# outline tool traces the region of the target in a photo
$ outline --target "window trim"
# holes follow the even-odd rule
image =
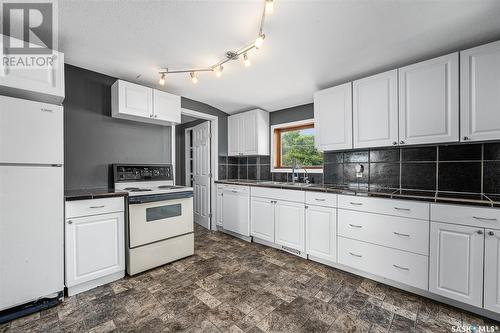
[[[281,172],[285,173],[288,172],[292,172],[292,168],[275,168],[275,160],[279,157],[280,153],[277,151],[278,147],[275,143],[280,141],[282,138],[277,138],[275,134],[275,130],[279,129],[283,130],[300,127],[304,127],[308,125],[313,124],[314,126],[314,119],[308,119],[304,120],[277,124],[271,126],[270,134],[271,144],[271,172]],[[318,167],[301,169],[297,169],[296,172],[318,173],[323,173],[323,166]]]

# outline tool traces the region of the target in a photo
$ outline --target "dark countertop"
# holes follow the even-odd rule
[[[81,189],[65,190],[64,195],[66,201],[81,200],[102,198],[115,197],[123,197],[128,196],[128,192],[122,191],[115,191],[114,189],[104,188],[95,188],[93,189]]]
[[[361,196],[377,197],[393,199],[399,199],[430,202],[432,203],[455,204],[470,205],[500,208],[500,195],[494,196],[481,194],[459,193],[431,191],[413,190],[386,188],[373,188],[361,187],[357,188],[343,185],[333,185],[311,184],[307,186],[299,186],[288,183],[279,182],[235,179],[230,179],[226,180],[218,180],[214,183],[226,184],[286,189],[323,192],[346,195]]]

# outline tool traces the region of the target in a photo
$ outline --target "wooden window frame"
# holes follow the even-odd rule
[[[306,129],[314,128],[314,120],[306,120],[297,122],[275,125],[271,127],[272,143],[272,156],[273,154],[272,163],[272,172],[291,172],[291,168],[288,166],[281,166],[282,156],[281,135],[286,132],[295,131],[299,130]],[[302,173],[304,169],[309,172],[318,173],[323,173],[323,166],[306,166],[302,169]]]

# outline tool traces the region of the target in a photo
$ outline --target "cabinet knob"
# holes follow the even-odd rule
[[[399,143],[396,141],[395,141],[391,144],[396,145]]]
[[[67,220],[69,221],[66,223],[71,224],[74,222],[72,220]]]
[[[310,207],[306,205],[305,204],[305,209],[308,209]]]
[[[465,136],[463,138],[464,142],[465,141],[469,140],[469,137]]]
[[[488,234],[490,236],[494,236],[495,235],[493,231],[489,231]]]
[[[154,118],[158,118],[158,115],[154,115]]]
[[[483,233],[483,231],[482,230],[478,230],[477,233],[477,234],[482,235]]]
[[[400,144],[405,144],[405,142],[406,141],[402,140],[401,139]]]

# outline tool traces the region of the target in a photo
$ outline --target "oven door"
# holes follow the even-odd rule
[[[193,198],[191,197],[178,198],[166,200],[140,203],[130,203],[129,208],[129,246],[132,248],[162,240],[193,232]]]

